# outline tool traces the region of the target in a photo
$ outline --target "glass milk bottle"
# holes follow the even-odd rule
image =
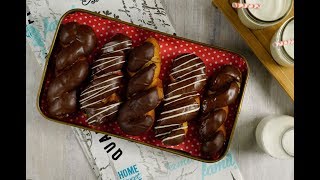
[[[283,20],[290,11],[290,10],[293,6],[293,0],[239,0],[240,3],[253,4],[261,4],[260,8],[239,8],[237,9],[239,18],[244,25],[251,29],[262,29],[276,24]]]
[[[279,64],[283,66],[289,67],[293,67],[294,65],[294,43],[289,43],[290,42],[294,42],[294,17],[292,17],[287,20],[277,31],[273,36],[273,37],[270,43],[270,49],[273,59]],[[286,42],[288,43],[284,43],[285,42]],[[281,44],[283,45],[278,45]]]
[[[284,115],[272,115],[264,118],[260,121],[256,129],[256,140],[259,147],[266,153],[275,158],[282,159],[288,159],[294,157],[294,118],[290,116]]]

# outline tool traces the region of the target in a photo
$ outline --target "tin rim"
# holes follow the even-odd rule
[[[39,112],[45,119],[58,123],[79,128],[97,132],[99,133],[108,135],[133,142],[145,145],[154,148],[169,152],[178,155],[189,158],[195,160],[207,163],[212,163],[217,162],[221,160],[225,157],[229,150],[232,141],[239,115],[241,110],[242,104],[244,97],[248,79],[249,78],[250,70],[247,60],[241,53],[214,45],[211,45],[191,40],[185,38],[155,30],[140,26],[117,19],[102,15],[98,13],[83,9],[77,8],[68,11],[63,14],[60,19],[57,26],[50,49],[46,58],[45,65],[43,69],[41,80],[37,94],[37,108]],[[55,44],[56,38],[61,25],[63,19],[68,15],[77,12],[82,12],[86,13],[106,19],[114,21],[131,26],[164,35],[170,37],[187,41],[197,44],[227,51],[234,53],[240,56],[246,62],[247,72],[243,87],[240,93],[241,96],[237,112],[234,120],[233,127],[230,134],[228,143],[222,155],[218,159],[214,160],[210,160],[204,159],[197,157],[192,156],[185,152],[173,149],[152,145],[147,143],[132,139],[106,132],[70,123],[54,119],[48,117],[41,111],[40,104],[40,96],[42,89],[44,83],[43,82],[46,74],[49,61],[53,48]]]

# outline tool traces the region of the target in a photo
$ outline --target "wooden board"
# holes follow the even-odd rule
[[[270,50],[270,41],[272,37],[277,30],[283,23],[286,20],[294,15],[294,10],[293,8],[287,17],[279,23],[273,26],[266,28],[258,30],[252,30],[248,28],[244,25],[242,23],[238,17],[237,10],[231,7],[232,2],[237,2],[237,0],[212,0],[213,4],[214,5],[219,8],[232,24],[244,39],[255,54],[261,62],[280,84],[294,102],[294,67],[284,67],[277,64],[273,59]]]

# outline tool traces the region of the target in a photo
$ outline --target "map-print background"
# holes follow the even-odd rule
[[[238,180],[242,179],[241,174],[235,161],[231,153],[228,153],[225,158],[217,163],[213,163],[209,164],[196,161],[159,150],[124,140],[77,128],[73,128],[75,134],[91,166],[99,179],[200,179],[207,179]],[[50,48],[57,25],[61,16],[70,9],[79,8],[90,10],[98,13],[146,27],[172,34],[175,32],[168,17],[165,12],[160,0],[67,0],[57,0],[53,1],[43,0],[27,0],[27,6],[26,37],[28,42],[35,54],[38,61],[42,68],[45,62],[45,58]]]

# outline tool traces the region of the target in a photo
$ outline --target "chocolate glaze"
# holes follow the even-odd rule
[[[87,61],[79,61],[76,63],[62,74],[54,79],[50,84],[48,88],[48,95],[47,93],[48,102],[50,103],[61,96],[63,94],[76,88],[84,81],[88,74],[88,66],[89,66]]]
[[[185,138],[187,131],[187,122],[195,118],[198,114],[200,107],[200,93],[204,87],[206,82],[207,77],[205,73],[205,66],[203,62],[200,58],[193,54],[182,54],[173,60],[171,71],[169,76],[170,78],[170,82],[166,88],[165,99],[159,118],[157,120],[157,124],[155,127],[155,137],[161,139],[164,145],[177,145],[183,142]],[[185,126],[182,125],[184,122]]]
[[[202,111],[203,113],[207,113],[215,109],[216,108],[227,106],[235,102],[240,91],[240,88],[237,82],[231,82],[229,88],[225,91],[219,94],[215,95],[210,95],[204,98],[202,105]]]
[[[153,38],[149,38],[146,42],[130,51],[127,60],[127,67],[126,67],[129,77],[129,82],[127,88],[127,101],[120,107],[118,119],[118,123],[122,131],[127,134],[134,135],[139,135],[144,133],[150,130],[154,123],[155,117],[155,108],[159,105],[163,98],[163,93],[161,80],[158,77],[157,71],[160,71],[160,66],[158,66],[154,63],[161,63],[160,59],[158,59],[158,54],[154,54],[158,51],[157,41]]]
[[[81,58],[88,56],[93,50],[95,48],[97,39],[93,30],[90,26],[84,25],[78,25],[80,24],[73,22],[71,22],[64,25],[61,25],[61,29],[59,33],[59,37],[60,43],[64,49],[59,52],[55,61],[55,68],[57,72],[61,71],[65,68],[71,65]]]
[[[148,42],[144,42],[143,44],[137,47],[136,47],[131,51],[127,60],[128,64],[127,69],[129,72],[136,72],[140,69],[147,63],[151,60],[154,55],[154,47],[152,43]]]
[[[105,53],[101,54],[101,56],[93,62],[92,67],[92,75],[90,75],[94,78],[97,78],[103,75],[105,76],[105,75],[113,73],[114,71],[118,71],[122,69],[123,65],[125,62],[125,53],[122,51],[117,51],[119,52],[109,53]]]
[[[199,103],[200,101],[198,96],[195,96],[195,97],[183,100],[176,106],[167,106],[163,107],[163,109],[157,121],[159,126],[163,125],[174,124],[180,124],[184,122],[190,121],[196,117],[200,108],[200,104]]]
[[[201,149],[202,153],[211,155],[216,153],[223,147],[226,137],[225,138],[225,133],[222,131],[217,131],[213,136],[211,140],[207,141],[205,141],[201,147]]]
[[[156,67],[156,66],[154,63],[143,69],[133,76],[129,81],[127,89],[127,97],[131,97],[131,96],[144,90],[151,84],[153,80]]]
[[[78,109],[76,107],[77,102],[76,91],[74,90],[72,91],[63,93],[59,98],[56,98],[50,102],[50,105],[48,110],[49,114],[53,115],[57,117],[62,116],[62,115],[74,112]]]
[[[205,65],[201,59],[195,55],[193,54],[183,54],[179,56],[173,61],[173,62],[171,71],[169,75],[171,82],[166,89],[165,98],[169,98],[177,95],[192,92],[201,92],[204,87],[205,86],[207,77],[205,73]]]
[[[202,122],[199,129],[199,133],[202,139],[205,141],[212,139],[214,137],[212,137],[220,126],[226,121],[228,113],[228,106],[226,106],[226,107],[212,111],[207,114],[201,118],[201,122]]]
[[[167,138],[165,138],[162,140],[163,144],[167,145],[172,146],[182,143],[185,139],[186,138],[186,134],[184,129],[179,129],[181,130],[171,131],[169,135],[167,135]]]
[[[117,52],[122,51],[125,53],[127,53],[132,47],[132,43],[131,39],[127,36],[119,33],[112,37],[111,41],[107,43],[102,47],[101,52],[104,53],[111,53],[117,51]]]
[[[80,100],[81,108],[99,108],[104,106],[107,104],[104,102],[108,101],[108,102],[112,99],[108,98],[113,94],[120,91],[122,86],[122,80],[123,76],[121,72],[120,72],[113,74],[99,78],[97,78],[90,83],[85,90],[81,92],[80,96]]]
[[[160,104],[162,98],[159,95],[158,91],[159,91],[157,86],[146,91],[137,94],[123,104],[121,106],[120,111],[119,109],[118,123],[122,131],[123,131],[128,134],[133,135],[138,135],[147,131],[152,127],[154,121],[154,117],[150,117],[150,116],[145,114],[154,109]]]
[[[228,116],[228,106],[235,102],[240,91],[241,75],[240,70],[235,67],[230,65],[226,65],[220,69],[217,73],[211,80],[208,85],[209,85],[207,93],[203,100],[201,110],[202,114],[200,119],[201,123],[199,130],[200,137],[203,143],[202,144],[201,151],[205,154],[210,156],[220,151],[224,144],[226,137],[226,133],[224,125]]]
[[[214,92],[226,88],[225,86],[229,84],[233,81],[237,81],[237,82],[241,83],[242,79],[242,77],[241,73],[239,69],[231,65],[227,65],[223,67],[214,79],[213,77],[213,81],[210,82],[211,86],[210,85],[210,90]]]
[[[130,38],[121,34],[117,34],[111,38],[110,42],[106,43],[101,49],[99,53],[99,57],[95,59],[91,66],[92,72],[91,77],[92,79],[84,90],[80,94],[80,101],[81,108],[87,115],[87,120],[88,124],[98,125],[111,120],[115,119],[121,103],[122,98],[121,97],[123,90],[123,79],[124,75],[122,74],[121,70],[125,61],[126,51],[131,49],[132,44]]]
[[[96,43],[96,39],[95,34],[91,27],[84,25],[80,25],[76,23],[72,22],[61,26],[58,36],[57,47],[53,52],[53,61],[54,59],[53,69],[55,76],[51,82],[48,88],[47,101],[48,99],[48,109],[49,115],[57,118],[61,118],[65,115],[69,113],[75,112],[77,110],[76,95],[76,91],[80,84],[87,78],[89,65],[87,61],[87,56],[94,50]]]
[[[75,112],[77,108],[76,97],[76,92],[72,92],[79,87],[81,83],[85,80],[88,74],[88,68],[89,66],[87,61],[78,61],[72,66],[57,77],[53,79],[48,88],[47,98],[48,102],[48,110],[49,114],[55,117],[61,116],[65,114]]]
[[[184,80],[179,80],[181,81],[176,82],[176,84],[172,83],[168,85],[166,97],[167,98],[181,94],[187,93],[190,92],[200,92],[203,88],[205,84],[206,75],[204,74],[202,75],[196,75],[196,77],[188,77]],[[202,81],[203,79],[204,81]],[[198,83],[195,83],[196,82]]]
[[[191,77],[194,75],[204,74],[205,76],[205,65],[201,59],[194,54],[182,54],[173,60],[172,65],[171,73],[169,75],[172,83],[173,82],[174,82],[182,80],[186,78]],[[195,74],[191,74],[195,72],[197,73]],[[203,87],[204,86],[200,87],[203,88]]]

